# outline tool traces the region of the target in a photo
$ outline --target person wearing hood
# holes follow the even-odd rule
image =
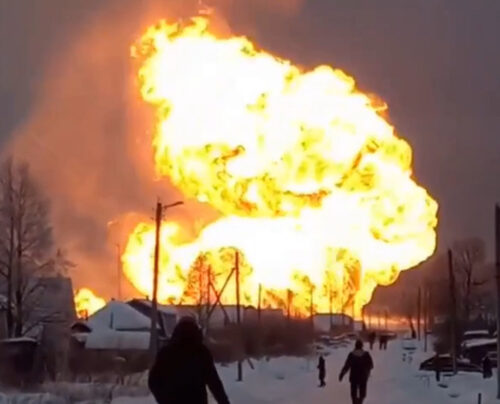
[[[158,404],[208,404],[207,388],[208,387],[218,404],[226,404],[230,403],[216,369],[211,353],[203,343],[202,333],[194,319],[190,317],[180,319],[173,332],[172,337],[168,344],[159,351],[149,374],[148,383],[150,389]]]
[[[339,381],[341,381],[347,372],[350,372],[349,377],[351,388],[351,396],[353,404],[362,404],[366,396],[367,390],[367,384],[370,373],[373,368],[373,361],[370,354],[363,350],[363,344],[361,340],[357,340],[355,343],[355,348],[348,356],[339,376]]]

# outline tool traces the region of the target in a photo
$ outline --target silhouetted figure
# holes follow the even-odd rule
[[[385,350],[387,349],[388,337],[386,334],[380,334],[379,339],[379,349],[381,350]]]
[[[482,361],[483,374],[483,378],[488,379],[486,378],[490,378],[493,376],[492,369],[492,364],[491,360],[487,354]]]
[[[326,386],[325,380],[326,374],[325,361],[322,355],[320,355],[318,362],[318,366],[317,366],[319,374],[319,383],[320,381],[319,387],[322,387]]]
[[[368,338],[370,349],[371,351],[373,348],[373,346],[376,340],[376,333],[373,331],[369,333]]]
[[[413,327],[412,325],[411,330],[411,337],[412,339],[416,339],[417,337],[416,331]]]
[[[373,361],[370,354],[363,350],[363,341],[357,340],[355,344],[355,348],[348,356],[339,376],[339,381],[342,381],[343,377],[348,371],[350,372],[349,379],[351,387],[351,396],[353,404],[362,404],[367,394],[367,384],[370,373],[373,368]]]
[[[436,353],[433,360],[433,366],[434,368],[436,381],[439,383],[440,382],[441,368],[441,363],[438,352]]]
[[[229,401],[217,372],[210,352],[203,342],[202,334],[194,319],[187,317],[181,319],[175,328],[170,342],[159,351],[154,364],[149,374],[148,385],[158,404],[208,404],[206,387],[208,386],[218,404],[229,404]]]

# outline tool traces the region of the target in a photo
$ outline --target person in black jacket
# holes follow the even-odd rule
[[[323,356],[321,355],[320,354],[317,367],[319,372],[319,383],[320,381],[319,387],[325,387],[326,385],[325,380],[326,374],[325,361]]]
[[[486,378],[491,378],[493,375],[492,366],[492,362],[488,355],[486,355],[483,360],[482,362],[483,372],[483,378],[488,379]]]
[[[150,371],[148,382],[149,387],[158,404],[207,404],[208,400],[206,387],[207,385],[218,404],[229,404],[228,398],[217,372],[211,353],[203,343],[203,336],[194,319],[186,317],[180,320],[173,332],[172,337],[168,344],[160,350]]]
[[[353,404],[362,404],[366,396],[367,390],[367,383],[370,373],[373,368],[373,361],[369,353],[363,350],[363,344],[361,340],[357,340],[355,343],[355,348],[348,356],[339,376],[339,381],[342,381],[343,377],[348,371],[350,372],[349,379],[351,386],[351,396]]]
[[[376,339],[376,333],[373,331],[369,333],[368,337],[368,341],[370,346],[370,350],[372,350]]]

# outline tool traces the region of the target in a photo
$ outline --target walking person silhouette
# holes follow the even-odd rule
[[[170,342],[159,351],[154,364],[149,374],[148,384],[151,391],[158,404],[208,404],[207,389],[208,387],[218,404],[229,404],[229,401],[216,369],[211,353],[203,343],[203,336],[194,319],[186,317],[180,320],[173,332]]]
[[[339,376],[339,380],[340,382],[348,371],[351,391],[352,404],[362,404],[367,394],[367,384],[370,373],[373,368],[373,361],[370,354],[366,351],[363,350],[363,344],[361,340],[357,340],[355,343],[355,349],[349,353],[344,365]]]
[[[325,387],[326,385],[325,380],[326,374],[325,361],[323,356],[321,355],[320,354],[317,367],[319,372],[319,380],[320,382],[319,387]]]

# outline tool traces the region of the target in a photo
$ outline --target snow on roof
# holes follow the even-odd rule
[[[489,332],[490,331],[482,329],[484,330],[472,330],[466,331],[464,332],[464,336],[479,335],[489,335]]]
[[[472,348],[477,347],[489,345],[496,344],[497,342],[496,338],[480,338],[482,339],[477,339],[466,341],[463,344],[466,349],[468,348]]]
[[[177,315],[178,314],[178,310],[176,306],[174,305],[169,305],[157,304],[157,307],[159,311],[167,314],[173,314]],[[151,307],[152,303],[150,300],[144,299],[136,299],[136,301],[148,307]]]
[[[110,350],[146,350],[149,348],[150,338],[150,332],[126,331],[121,331],[111,330],[103,330],[95,331],[87,335],[85,342],[85,349]]]
[[[111,301],[105,306],[88,318],[87,324],[95,331],[112,329],[115,330],[148,330],[151,325],[150,319],[126,303],[117,301]]]

